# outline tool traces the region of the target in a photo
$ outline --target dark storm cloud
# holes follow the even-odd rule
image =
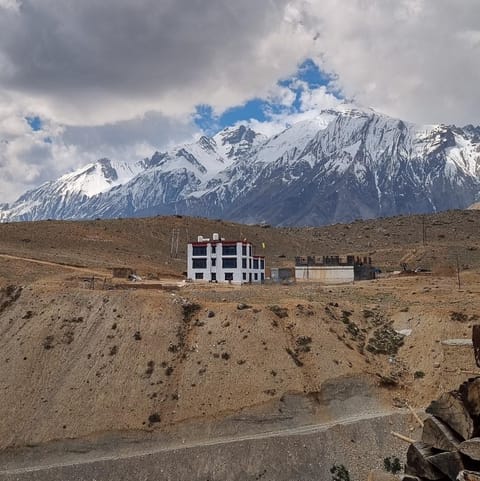
[[[262,56],[262,42],[283,23],[286,0],[272,0],[261,2],[254,0],[134,0],[45,0],[41,1],[23,0],[18,11],[0,13],[0,53],[8,67],[0,70],[0,84],[7,89],[52,100],[58,106],[62,102],[76,104],[81,111],[84,103],[98,105],[118,97],[123,104],[128,99],[161,99],[168,104],[164,97],[179,95],[190,102],[199,101],[194,92],[223,88],[231,83],[232,93],[253,88],[263,82],[262,76],[275,78],[275,64],[283,65],[281,59]],[[296,62],[287,56],[287,60],[293,68]],[[181,98],[178,109],[183,111]]]

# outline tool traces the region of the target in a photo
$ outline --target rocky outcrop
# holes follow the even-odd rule
[[[432,402],[426,411],[429,415],[424,423],[421,441],[412,443],[408,450],[404,481],[418,481],[425,480],[432,481],[443,480],[476,481],[480,479],[480,377],[475,377],[462,384],[458,390],[443,394],[436,400]]]

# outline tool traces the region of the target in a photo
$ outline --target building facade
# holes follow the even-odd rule
[[[187,250],[187,279],[198,282],[225,282],[237,284],[248,283],[262,283],[265,279],[265,257],[254,255],[254,246],[246,241],[228,241],[222,238],[217,234],[213,234],[212,240],[199,236],[197,242],[189,243]]]
[[[312,256],[296,257],[295,262],[295,278],[299,281],[312,281],[327,284],[340,284],[351,283],[355,281],[375,279],[376,270],[372,263],[371,258],[367,257],[362,258],[349,255],[347,256]]]

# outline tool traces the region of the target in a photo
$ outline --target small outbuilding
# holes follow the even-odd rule
[[[126,267],[113,267],[112,270],[112,277],[115,278],[127,279],[131,276],[135,274],[134,270],[132,268]]]
[[[295,262],[295,277],[297,281],[309,281],[318,282],[326,284],[342,284],[351,283],[355,280],[362,280],[375,279],[375,274],[376,270],[372,265],[371,258],[367,257],[362,258],[351,255],[345,256],[310,256],[296,257]]]

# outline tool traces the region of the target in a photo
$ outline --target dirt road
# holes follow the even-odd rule
[[[106,462],[124,461],[133,458],[146,457],[170,452],[200,448],[224,446],[251,441],[259,441],[274,438],[286,438],[296,436],[308,436],[327,431],[333,427],[353,425],[362,421],[381,420],[393,415],[405,415],[409,411],[402,409],[394,411],[385,411],[346,417],[325,423],[301,426],[292,428],[231,437],[219,437],[191,442],[184,440],[170,444],[159,445],[150,441],[133,446],[127,443],[113,446],[97,451],[94,445],[78,450],[83,452],[69,452],[68,445],[65,450],[66,454],[51,456],[31,462],[27,466],[24,458],[18,460],[19,468],[12,467],[12,463],[7,463],[11,466],[7,469],[0,470],[0,481],[16,479],[15,476],[55,469],[61,469],[86,464]]]

